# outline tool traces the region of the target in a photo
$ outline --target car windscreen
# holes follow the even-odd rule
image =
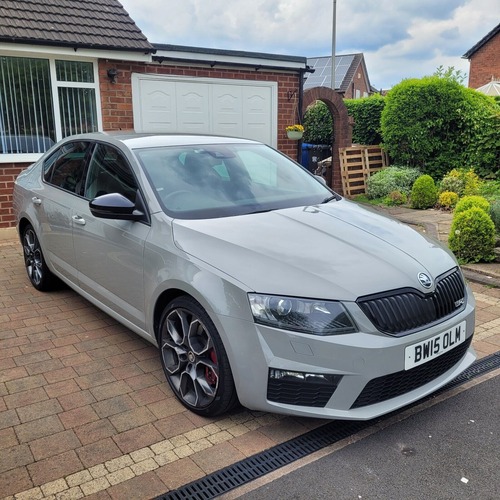
[[[261,212],[292,207],[318,204],[335,197],[334,193],[315,177],[284,155],[269,147],[262,144],[235,143],[225,144],[174,146],[134,149],[133,151],[147,175],[163,209],[171,217],[186,219],[194,219],[223,217]]]

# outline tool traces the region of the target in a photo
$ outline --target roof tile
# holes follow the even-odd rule
[[[26,0],[22,1],[8,0],[1,0],[0,13],[0,41],[37,44],[41,45],[46,44],[77,47],[82,48],[95,48],[154,52],[154,49],[118,0],[87,0],[83,1],[65,0]]]

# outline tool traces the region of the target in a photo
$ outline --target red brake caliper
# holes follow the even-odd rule
[[[206,367],[205,372],[205,376],[206,380],[211,386],[215,386],[217,383],[217,378],[216,374],[210,367]],[[217,357],[214,349],[212,349],[209,354],[211,361],[215,364],[213,365],[217,366]]]

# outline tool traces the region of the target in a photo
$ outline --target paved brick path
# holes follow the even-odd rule
[[[240,409],[225,417],[216,419],[201,418],[185,410],[172,395],[164,378],[156,349],[66,288],[47,294],[37,292],[29,283],[24,270],[20,245],[12,237],[0,238],[0,498],[19,499],[69,499],[86,497],[95,499],[152,498],[323,424],[320,420],[285,417]],[[500,290],[473,284],[477,302],[477,324],[474,345],[480,356],[496,352],[500,347]]]

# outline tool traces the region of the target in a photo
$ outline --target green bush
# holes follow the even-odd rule
[[[424,174],[415,180],[411,192],[411,204],[412,208],[420,209],[424,209],[432,207],[436,204],[438,196],[437,193],[437,188],[432,177],[430,175]]]
[[[440,191],[452,191],[456,193],[460,196],[476,195],[479,194],[482,185],[482,181],[472,168],[468,169],[461,168],[459,169],[453,169],[444,176],[440,184]]]
[[[497,232],[500,232],[500,199],[496,199],[491,202],[490,207],[490,216],[495,226]]]
[[[478,196],[465,196],[458,202],[453,213],[457,214],[464,211],[468,210],[471,208],[475,207],[479,208],[487,214],[491,213],[490,212],[490,203],[484,197]]]
[[[472,89],[465,88],[453,79],[434,76],[420,79],[407,79],[393,87],[386,97],[381,119],[381,128],[384,147],[393,161],[399,164],[417,167],[424,173],[431,175],[436,180],[442,178],[447,171],[453,168],[473,167],[482,178],[498,176],[500,167],[500,108],[494,100]]]
[[[384,204],[390,206],[396,206],[403,205],[407,203],[407,196],[406,194],[399,191],[393,191],[387,195],[384,199]]]
[[[344,102],[348,110],[349,115],[353,117],[354,123],[352,134],[353,143],[365,145],[378,145],[382,142],[381,131],[381,117],[385,102],[385,98],[379,94],[375,94],[369,97],[357,99],[346,99]]]
[[[377,198],[382,198],[388,196],[391,192],[398,191],[407,195],[410,193],[413,184],[420,174],[420,170],[406,167],[391,166],[383,169],[369,177],[366,182],[367,188],[367,196],[372,199]]]
[[[457,193],[452,191],[445,191],[441,193],[440,194],[438,200],[438,205],[442,208],[447,210],[451,210],[455,207],[457,203],[459,198]]]
[[[453,192],[460,196],[463,194],[465,181],[458,176],[454,175],[453,176],[453,172],[457,172],[457,170],[453,170],[444,176],[439,184],[439,188],[440,192]]]
[[[321,101],[317,101],[307,109],[304,115],[303,123],[305,130],[303,140],[305,143],[318,144],[324,144],[328,145],[332,144],[333,136],[333,120],[330,112],[326,104]]]
[[[454,216],[448,241],[450,249],[453,251],[460,263],[476,263],[482,261],[486,262],[494,260],[495,234],[495,226],[490,216],[480,208],[476,207],[472,207],[467,210],[454,214]]]

